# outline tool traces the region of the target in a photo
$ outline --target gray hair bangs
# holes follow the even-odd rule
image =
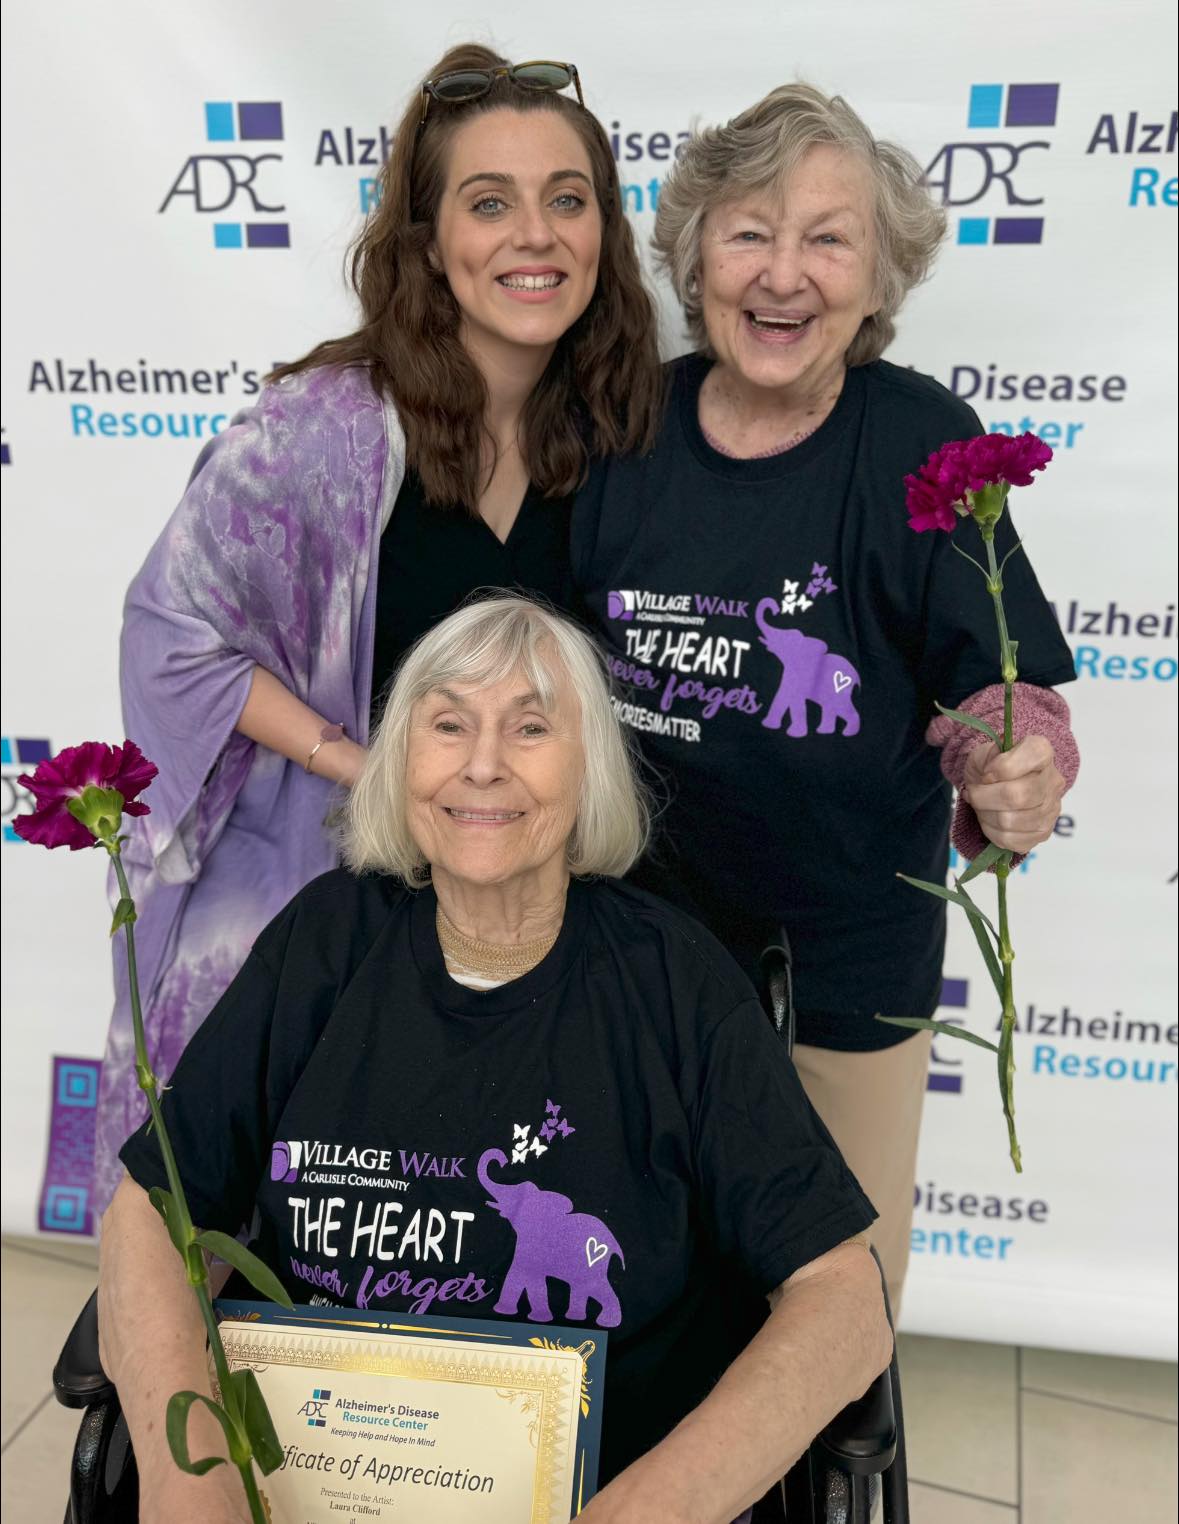
[[[878,311],[864,319],[845,356],[849,367],[878,359],[895,336],[895,318],[909,291],[927,277],[946,230],[946,217],[925,186],[921,166],[908,151],[892,143],[875,139],[860,117],[841,96],[828,96],[811,86],[800,82],[781,86],[726,124],[700,130],[688,141],[660,193],[652,242],[659,264],[667,271],[684,311],[689,332],[698,348],[708,347],[699,283],[703,226],[713,210],[744,195],[780,189],[809,148],[827,144],[856,155],[869,169],[873,189]]]
[[[584,769],[574,829],[566,849],[570,872],[578,876],[621,876],[631,868],[646,846],[650,823],[649,804],[638,778],[632,749],[612,708],[604,658],[590,638],[569,621],[525,597],[501,595],[466,604],[421,637],[404,658],[396,674],[367,762],[342,810],[338,829],[343,860],[354,871],[378,870],[395,875],[410,885],[421,882],[427,865],[410,831],[406,783],[410,731],[414,707],[433,690],[457,684],[489,688],[519,672],[546,710],[555,706],[558,683],[564,675],[578,704]]]

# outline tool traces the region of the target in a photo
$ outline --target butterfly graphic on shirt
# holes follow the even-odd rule
[[[780,603],[779,612],[792,616],[808,611],[819,597],[837,592],[838,587],[829,576],[827,565],[813,561],[809,579],[806,583],[804,592],[799,590],[803,579],[784,579]]]
[[[545,1105],[545,1119],[534,1129],[530,1123],[513,1123],[511,1154],[511,1162],[517,1164],[526,1162],[530,1154],[538,1159],[558,1136],[568,1138],[577,1130],[562,1113],[562,1105],[548,1098]]]
[[[827,566],[813,562],[811,576],[806,588],[806,594],[812,599],[816,598],[821,594],[831,594],[838,590],[838,586],[829,578]]]

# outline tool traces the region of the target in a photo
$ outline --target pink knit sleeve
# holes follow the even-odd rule
[[[1031,735],[1043,735],[1053,746],[1056,767],[1064,778],[1066,791],[1074,785],[1081,764],[1078,747],[1070,726],[1070,712],[1066,701],[1054,690],[1016,682],[1013,694],[1013,737],[1017,741]],[[940,714],[927,727],[926,740],[941,749],[940,769],[957,791],[964,781],[967,755],[977,746],[989,744],[984,734]],[[967,861],[972,860],[989,844],[972,807],[958,796],[951,831],[952,844]],[[1000,735],[1003,728],[1004,687],[997,683],[977,692],[956,707],[985,721]],[[1023,859],[1020,855],[1013,856],[1013,865]]]

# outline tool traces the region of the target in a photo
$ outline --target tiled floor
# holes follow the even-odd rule
[[[1176,1513],[1176,1366],[901,1335],[900,1340],[913,1524],[1170,1524]],[[5,1239],[0,1254],[2,1277],[2,1511],[5,1524],[60,1524],[77,1415],[60,1408],[50,1395],[50,1370],[65,1335],[95,1281],[96,1252],[90,1245],[50,1240]]]
[[[1177,1463],[1176,1365],[901,1335],[900,1354],[913,1524],[1171,1524],[1176,1515]]]

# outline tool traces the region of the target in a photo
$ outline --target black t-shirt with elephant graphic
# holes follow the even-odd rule
[[[874,1014],[928,1017],[938,1003],[945,932],[944,904],[898,881],[897,873],[945,881],[950,792],[924,734],[938,700],[949,707],[1000,679],[995,615],[982,578],[940,533],[916,534],[907,527],[903,479],[944,443],[981,432],[974,411],[931,379],[882,361],[851,370],[832,414],[809,439],[774,457],[737,461],[714,450],[699,427],[697,401],[711,361],[691,355],[674,363],[668,417],[652,453],[597,463],[575,504],[572,531],[573,576],[619,683],[618,715],[634,731],[666,800],[655,845],[635,879],[703,921],[755,979],[760,951],[785,928],[793,950],[799,1040],[842,1050],[885,1047],[911,1034],[875,1021]],[[1024,552],[1007,562],[1004,598],[1023,681],[1051,687],[1074,677],[1071,656]],[[974,525],[960,524],[954,540],[977,558],[984,553]],[[1002,555],[1015,541],[1008,515],[997,537]]]
[[[562,930],[547,957],[524,977],[485,993],[463,988],[447,975],[435,929],[435,893],[338,870],[311,883],[263,933],[239,975],[185,1051],[163,1103],[195,1222],[232,1233],[253,1221],[252,1242],[296,1300],[440,1316],[584,1325],[608,1333],[600,1476],[603,1482],[656,1442],[703,1397],[766,1316],[765,1292],[872,1222],[874,1214],[811,1107],[747,980],[705,930],[643,891],[613,882],[571,883]],[[166,1184],[159,1148],[145,1126],[121,1151],[129,1172],[144,1188]]]

